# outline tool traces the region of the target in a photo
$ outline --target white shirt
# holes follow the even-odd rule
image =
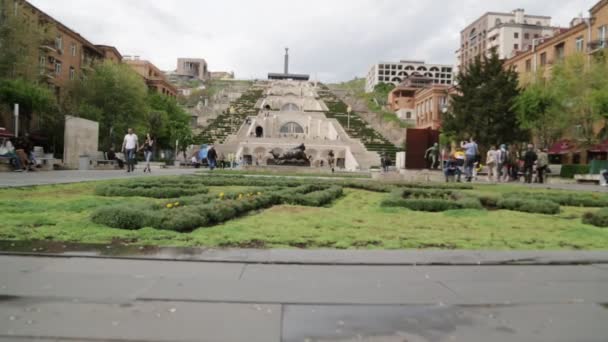
[[[137,146],[137,142],[138,140],[137,135],[133,134],[126,134],[124,138],[125,148],[126,149],[135,149]]]

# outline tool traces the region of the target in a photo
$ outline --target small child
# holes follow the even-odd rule
[[[484,166],[478,161],[477,160],[474,164],[473,171],[473,179],[476,180],[479,178],[477,177],[479,172],[482,172]]]

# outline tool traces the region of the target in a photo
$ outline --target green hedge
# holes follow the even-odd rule
[[[567,178],[574,178],[574,175],[579,174],[589,174],[590,170],[590,169],[589,165],[582,165],[572,164],[570,165],[562,165],[560,173],[560,177]]]
[[[595,212],[588,212],[583,215],[583,220],[582,218],[583,223],[593,225],[599,227],[608,227],[608,208],[603,208]]]
[[[381,204],[381,206],[388,207],[403,207],[415,211],[438,212],[457,209],[482,209],[481,203],[476,198],[464,198],[461,200],[451,200],[427,198],[405,199],[392,196],[389,198],[384,200]]]
[[[516,193],[505,194],[505,197],[530,200],[542,200],[551,201],[565,206],[586,207],[608,207],[608,195],[597,193],[579,193],[575,192],[565,193],[529,193],[520,192]]]
[[[559,204],[548,200],[528,199],[504,198],[497,201],[497,208],[517,211],[531,213],[552,214],[556,214],[560,212]]]

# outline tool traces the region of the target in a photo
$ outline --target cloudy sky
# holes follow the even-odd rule
[[[177,57],[205,58],[213,71],[235,70],[237,78],[264,78],[268,71],[282,72],[283,47],[290,47],[291,62],[290,71],[309,74],[323,81],[330,82],[349,80],[356,76],[364,76],[371,65],[380,60],[387,61],[403,59],[423,60],[433,63],[455,63],[454,52],[459,44],[459,32],[469,23],[487,11],[510,11],[516,8],[525,8],[527,13],[552,16],[554,25],[567,26],[574,16],[587,13],[596,0],[257,0],[172,0],[29,0],[35,5],[96,44],[115,45],[123,55],[138,55],[151,61],[163,70],[175,70]]]

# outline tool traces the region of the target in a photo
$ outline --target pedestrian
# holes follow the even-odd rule
[[[519,151],[517,147],[517,145],[513,145],[509,147],[508,154],[509,174],[511,182],[512,181],[518,181],[519,179],[519,164],[520,156]]]
[[[457,176],[457,182],[461,182],[461,171],[458,165],[456,158],[452,155],[448,159],[445,164],[446,166],[444,171],[446,179],[447,183],[451,177]]]
[[[232,152],[228,154],[228,158],[229,166],[230,169],[234,168],[235,159],[235,154]]]
[[[440,154],[438,143],[434,143],[434,145],[427,149],[425,153],[425,158],[430,169],[436,169],[439,165],[438,166],[439,160],[439,152]]]
[[[498,173],[497,180],[499,182],[504,181],[504,182],[508,181],[509,176],[508,173],[508,152],[505,144],[501,144],[499,149],[497,152],[497,175]]]
[[[462,141],[461,146],[465,151],[465,174],[467,178],[467,182],[471,182],[473,177],[474,164],[476,160],[478,152],[478,146],[474,140],[472,136],[468,142]]]
[[[216,168],[217,153],[213,145],[211,145],[208,150],[207,152],[207,156],[208,166],[210,170],[212,170]]]
[[[0,156],[4,157],[9,159],[10,164],[13,165],[15,172],[22,172],[23,170],[20,158],[17,155],[14,147],[9,138],[5,138],[0,148]]]
[[[151,136],[150,133],[146,133],[146,138],[143,145],[141,146],[139,150],[143,150],[146,163],[146,166],[143,171],[151,173],[150,165],[150,161],[152,157],[153,153],[154,140]]]
[[[334,165],[335,160],[333,150],[330,150],[328,154],[328,164],[331,169],[332,173],[334,173],[335,172]],[[309,159],[312,160],[312,158]]]
[[[498,182],[499,178],[498,169],[498,152],[496,149],[495,145],[491,145],[490,151],[489,149],[486,156],[486,164],[488,171],[488,182],[493,182],[495,178]]]
[[[218,160],[219,162],[219,167],[223,170],[225,167],[225,159],[226,159],[224,154],[222,153],[221,152]]]
[[[134,172],[135,153],[139,147],[138,139],[137,135],[133,133],[133,129],[128,127],[128,132],[125,136],[123,140],[122,149],[121,149],[125,155],[127,163],[127,172]]]
[[[537,177],[538,183],[544,183],[545,179],[545,174],[548,167],[548,157],[547,150],[548,149],[544,148],[539,150],[536,168],[537,172]]]
[[[533,169],[538,157],[535,151],[534,152],[534,147],[532,144],[528,144],[527,149],[527,150],[524,155],[524,166],[525,182],[527,183],[531,183],[532,181],[533,173]]]
[[[389,169],[392,163],[392,161],[388,153],[385,153],[385,157],[384,161],[385,167],[384,165],[385,171],[385,172],[389,172]]]

